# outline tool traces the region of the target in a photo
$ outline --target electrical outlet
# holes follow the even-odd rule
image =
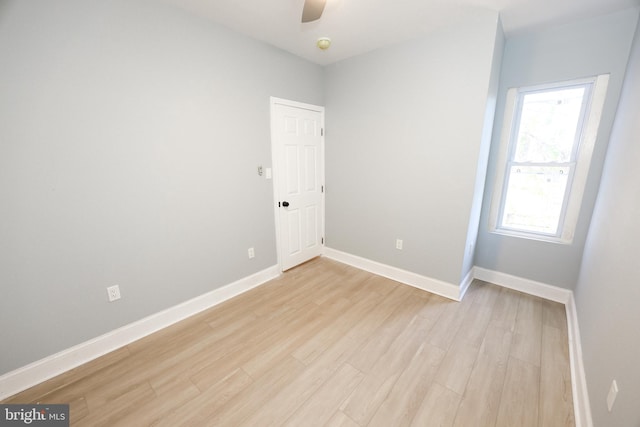
[[[607,403],[608,411],[611,412],[618,393],[618,388],[616,380],[613,380],[608,394],[607,397]]]
[[[401,250],[403,249],[403,240],[399,239],[397,239],[396,242],[396,249]]]
[[[255,252],[253,247],[252,247],[248,249],[248,257],[249,259],[253,259],[255,256]]]
[[[113,285],[115,286],[108,287],[107,290],[109,302],[112,302],[121,298],[120,289],[119,290],[119,285]]]

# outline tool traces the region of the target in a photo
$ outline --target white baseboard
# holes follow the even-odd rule
[[[515,276],[482,268],[475,266],[474,271],[474,278],[549,300],[564,304],[567,317],[570,363],[572,382],[572,392],[576,427],[593,427],[583,362],[578,321],[573,292],[570,290]]]
[[[453,300],[460,301],[472,280],[471,273],[467,276],[471,278],[468,283],[463,280],[463,287],[436,279],[424,276],[364,258],[326,247],[324,249],[324,256],[366,271],[433,293]]]
[[[60,352],[0,376],[0,401],[26,389],[106,354],[130,343],[200,312],[256,287],[280,275],[279,266],[273,266],[227,285],[172,307]]]
[[[570,290],[515,276],[475,266],[465,277],[459,286],[413,273],[329,248],[325,248],[324,256],[369,272],[424,290],[455,300],[460,302],[474,278],[552,301],[564,304],[567,315],[571,375],[572,379],[572,390],[576,427],[593,427],[582,355],[580,336],[573,292]]]
[[[582,354],[582,350],[577,313],[574,297],[572,292],[569,300],[565,305],[568,328],[570,361],[573,399],[576,427],[593,427],[590,404]]]
[[[458,301],[462,301],[463,298],[471,284],[475,278],[474,273],[475,275],[475,271],[473,267],[467,274],[463,280],[460,285],[459,296]]]
[[[200,296],[105,334],[13,371],[0,376],[0,400],[4,399],[146,336],[258,286],[278,276],[280,272],[276,265]],[[568,328],[571,371],[576,427],[593,427],[583,362],[579,329],[576,309],[572,291],[523,278],[478,267],[474,267],[465,277],[459,286],[373,261],[329,248],[324,248],[324,256],[369,272],[460,302],[474,278],[564,304],[566,308]]]
[[[474,278],[484,281],[499,285],[504,287],[522,292],[566,305],[572,295],[572,291],[562,288],[531,280],[479,267],[474,267]]]

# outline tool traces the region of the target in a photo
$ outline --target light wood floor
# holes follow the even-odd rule
[[[73,426],[319,426],[506,426],[574,426],[565,310],[562,305],[475,280],[461,304],[325,259],[315,259],[258,288],[35,387],[13,397],[4,403],[70,403]]]

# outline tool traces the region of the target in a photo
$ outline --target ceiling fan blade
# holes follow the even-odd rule
[[[327,0],[305,0],[302,16],[302,23],[312,22],[319,19],[323,12]]]

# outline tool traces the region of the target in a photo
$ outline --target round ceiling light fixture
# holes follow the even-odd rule
[[[317,47],[322,50],[326,50],[330,47],[331,43],[331,39],[327,37],[322,37],[317,40]]]

